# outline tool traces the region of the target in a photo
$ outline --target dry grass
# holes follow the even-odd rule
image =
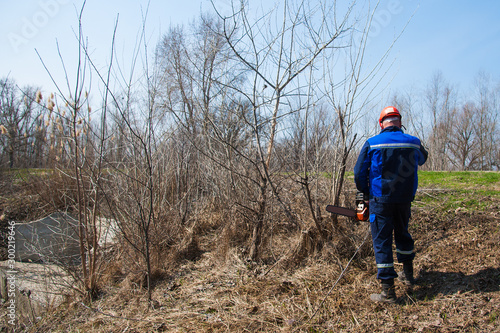
[[[355,224],[342,219],[332,240],[325,242],[310,241],[315,233],[281,232],[270,230],[265,240],[267,245],[262,261],[257,263],[246,261],[241,242],[236,242],[246,234],[230,223],[222,223],[230,218],[219,211],[212,216],[206,213],[176,247],[168,260],[172,260],[158,280],[152,295],[153,302],[149,306],[146,292],[140,282],[122,266],[117,278],[108,278],[103,286],[101,297],[87,306],[76,299],[69,299],[58,307],[52,309],[34,325],[27,324],[19,329],[29,332],[275,332],[494,332],[500,330],[500,219],[497,211],[460,210],[447,212],[428,205],[414,209],[411,227],[416,243],[417,256],[415,270],[420,282],[411,291],[397,283],[398,305],[374,304],[369,299],[369,294],[379,290],[370,237],[363,243],[369,227],[366,223]],[[488,207],[498,207],[500,200],[499,196],[488,196]]]

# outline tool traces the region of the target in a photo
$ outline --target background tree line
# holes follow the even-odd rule
[[[370,68],[366,59],[367,38],[375,9],[358,8],[355,2],[342,10],[333,1],[317,2],[288,1],[255,17],[245,5],[234,7],[231,15],[203,14],[189,27],[170,27],[151,53],[145,37],[145,27],[138,39],[130,71],[115,61],[115,46],[111,45],[112,58],[107,69],[96,69],[88,52],[81,22],[78,33],[79,58],[74,61],[74,80],[66,71],[66,82],[57,83],[57,91],[48,95],[33,87],[18,88],[13,77],[0,80],[1,168],[44,168],[53,172],[42,182],[53,208],[72,210],[78,215],[81,249],[82,292],[95,296],[101,268],[107,264],[96,242],[101,233],[98,218],[102,216],[116,220],[123,250],[120,257],[129,272],[137,272],[150,292],[154,274],[168,268],[168,258],[198,256],[197,239],[201,233],[218,230],[214,249],[224,254],[232,247],[239,247],[250,261],[273,255],[268,252],[274,233],[297,232],[301,237],[288,255],[302,256],[333,237],[337,229],[337,221],[327,216],[322,208],[325,203],[352,205],[353,195],[346,190],[345,173],[353,167],[357,150],[367,136],[377,132],[377,117],[382,106],[375,100],[379,93],[374,83],[384,79],[386,54]],[[429,168],[435,170],[498,170],[500,161],[497,99],[499,88],[483,74],[476,84],[477,93],[462,103],[457,92],[437,74],[423,93],[397,92],[392,101],[400,109],[409,132],[419,135],[430,151]],[[91,91],[90,86],[99,86],[101,91]],[[90,85],[91,77],[99,83]]]
[[[418,90],[399,92],[394,95],[393,103],[410,116],[406,119],[407,128],[421,137],[429,152],[429,159],[425,167],[431,170],[439,171],[466,170],[499,170],[499,95],[500,88],[499,83],[493,80],[487,73],[478,72],[470,90],[464,93],[447,81],[441,72],[436,72],[431,78],[426,86]]]
[[[393,104],[400,109],[404,116],[405,126],[409,132],[419,136],[431,153],[425,168],[436,171],[471,170],[499,170],[500,162],[498,104],[500,87],[487,73],[479,72],[473,85],[475,89],[465,95],[444,79],[442,73],[436,72],[425,87],[396,92],[388,104]],[[41,89],[32,86],[18,87],[14,78],[6,77],[0,80],[0,144],[0,164],[2,168],[53,168],[57,163],[67,161],[72,152],[66,142],[70,125],[65,111],[54,112],[55,103],[54,92],[44,99]],[[174,66],[165,70],[171,82],[163,82],[161,88],[169,92],[166,101],[156,112],[167,112],[177,107],[183,110],[170,119],[183,127],[170,127],[171,135],[182,132],[189,136],[183,139],[190,144],[194,143],[191,139],[213,125],[215,129],[224,129],[224,135],[216,139],[229,140],[226,144],[236,144],[251,147],[251,134],[243,130],[250,115],[250,105],[240,101],[231,101],[218,115],[215,123],[199,114],[200,103],[207,107],[211,98],[223,92],[213,91],[215,78],[205,78],[208,82],[181,82],[195,79],[181,63],[183,55],[179,52],[173,60],[164,60],[163,66]],[[315,165],[319,147],[335,156],[335,146],[326,144],[332,142],[334,122],[338,121],[334,108],[322,102],[310,107],[307,113],[313,124],[305,129],[303,109],[290,107],[290,121],[282,131],[276,145],[282,168],[288,172],[301,172],[305,159],[311,165]],[[357,121],[357,132],[360,138],[375,133],[378,108],[373,106],[362,111],[371,121]],[[106,147],[110,160],[119,161],[127,155],[122,143],[125,134],[118,131]],[[181,28],[174,28],[164,39],[159,49],[170,57],[173,51],[170,38],[181,38]],[[111,131],[122,128],[124,121],[114,116],[106,124]],[[320,171],[331,172],[327,165],[323,165]],[[309,132],[308,148],[304,135]],[[98,124],[90,122],[89,126],[98,128]],[[200,92],[184,90],[198,88]],[[208,73],[201,73],[200,81]],[[192,52],[185,49],[184,56]],[[198,83],[202,87],[193,87]],[[239,137],[242,141],[236,142]]]

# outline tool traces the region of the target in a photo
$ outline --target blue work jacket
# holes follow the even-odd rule
[[[407,203],[413,201],[418,185],[418,176],[417,174],[418,166],[424,164],[428,154],[418,138],[404,133],[398,126],[391,126],[384,129],[377,135],[367,140],[363,146],[354,169],[355,182],[358,190],[369,195],[370,199],[382,203]]]

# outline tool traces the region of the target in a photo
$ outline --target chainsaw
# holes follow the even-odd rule
[[[357,192],[356,197],[356,209],[352,209],[330,205],[326,205],[326,211],[331,213],[345,216],[353,218],[358,221],[367,221],[369,217],[369,202],[365,195],[361,192]]]

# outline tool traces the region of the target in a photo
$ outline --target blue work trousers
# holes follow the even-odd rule
[[[414,259],[414,242],[408,230],[408,225],[411,214],[411,203],[380,203],[370,199],[370,223],[373,245],[378,272],[377,279],[383,280],[396,278],[397,274],[394,269],[394,264],[392,248],[392,244],[393,234],[395,242],[397,259],[399,263]]]

